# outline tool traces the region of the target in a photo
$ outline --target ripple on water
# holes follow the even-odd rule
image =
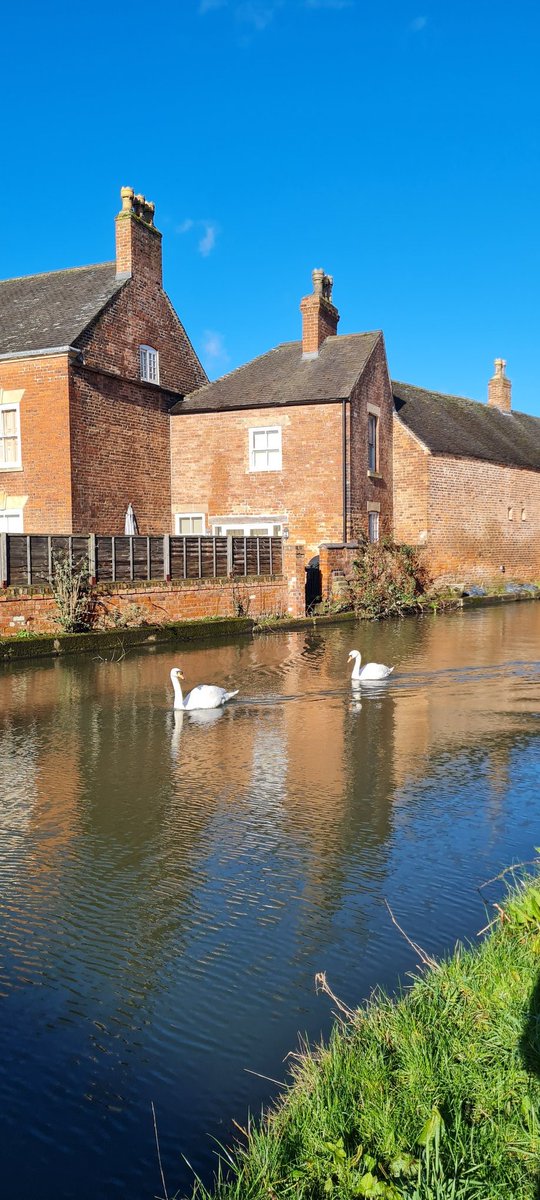
[[[527,858],[538,839],[538,748],[540,604],[448,618],[292,633],[200,650],[184,647],[181,664],[191,683],[208,677],[241,689],[238,698],[219,714],[173,715],[168,674],[173,662],[170,652],[131,655],[116,665],[80,661],[7,668],[1,677],[0,960],[2,1099],[7,1131],[6,1190],[71,1197],[75,1172],[80,1200],[154,1194],[159,1187],[151,1106],[154,1102],[170,1194],[191,1184],[182,1154],[207,1178],[213,1161],[213,1137],[227,1140],[233,1116],[241,1122],[271,1094],[272,1086],[251,1073],[282,1079],[299,1030],[314,1038],[329,1029],[332,1004],[314,993],[314,973],[325,970],[334,992],[353,1005],[379,984],[390,988],[417,964],[410,947],[391,922],[385,900],[408,935],[434,954],[449,948],[457,937],[473,937],[486,920],[477,886],[513,858]],[[396,672],[383,688],[351,688],[347,652],[356,643],[366,659],[396,663]]]

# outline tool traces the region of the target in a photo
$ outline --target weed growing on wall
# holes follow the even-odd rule
[[[53,555],[53,569],[49,581],[57,609],[55,620],[63,631],[69,633],[84,632],[91,628],[94,604],[87,561],[73,562],[68,555]]]
[[[428,575],[419,552],[413,546],[396,544],[389,538],[376,543],[363,543],[353,564],[352,573],[348,580],[354,611],[360,618],[379,619],[390,616],[397,616],[420,609],[429,583]]]

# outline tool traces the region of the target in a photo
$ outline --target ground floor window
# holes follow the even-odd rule
[[[23,514],[21,509],[14,509],[10,510],[0,510],[0,532],[11,533],[19,533],[23,532]]]
[[[255,523],[235,521],[230,523],[225,523],[211,526],[215,536],[222,535],[245,537],[282,536],[283,528],[282,523]]]
[[[368,514],[368,535],[370,543],[375,543],[379,541],[379,513],[375,511],[370,511]]]
[[[181,536],[200,535],[205,533],[205,516],[201,513],[177,513],[175,516],[176,530],[176,534]]]

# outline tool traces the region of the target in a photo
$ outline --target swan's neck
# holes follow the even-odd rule
[[[183,695],[180,681],[177,676],[173,676],[172,681],[174,692],[174,709],[183,709],[184,707]]]
[[[360,652],[355,652],[355,660],[352,672],[351,678],[356,679],[360,677],[361,656]]]

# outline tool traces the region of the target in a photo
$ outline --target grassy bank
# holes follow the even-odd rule
[[[339,1019],[328,1045],[297,1057],[292,1086],[273,1112],[251,1130],[217,1178],[213,1192],[197,1186],[199,1200],[213,1195],[218,1200],[263,1200],[374,1197],[409,1200],[530,1200],[540,1197],[540,884],[531,880],[505,898],[503,917],[479,946],[465,950],[459,947],[450,959],[431,966],[396,1003],[378,995],[363,1009]]]

